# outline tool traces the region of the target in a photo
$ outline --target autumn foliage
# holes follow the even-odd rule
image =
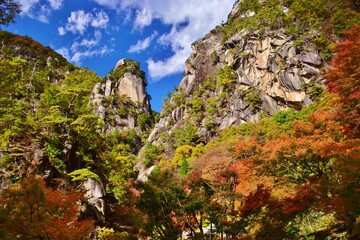
[[[90,233],[93,229],[93,221],[88,220],[80,221],[78,220],[81,203],[81,197],[82,193],[71,190],[70,191],[54,190],[46,187],[43,179],[35,177],[31,177],[23,180],[15,186],[5,190],[1,193],[0,200],[0,235],[4,237],[3,239],[37,239],[41,240],[46,239],[72,239],[77,240]]]
[[[352,129],[358,133],[355,134],[360,134],[360,26],[356,26],[349,30],[346,35],[347,39],[344,41],[337,44],[333,50],[337,53],[332,62],[332,68],[329,69],[329,73],[325,76],[329,90],[338,94],[341,105],[341,112],[340,110],[341,117],[349,123]]]

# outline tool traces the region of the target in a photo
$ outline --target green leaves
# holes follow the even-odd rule
[[[231,68],[232,67],[227,65],[225,66],[219,70],[218,78],[218,82],[219,86],[223,86],[225,88],[229,88],[232,84],[236,82],[236,80],[238,77],[236,71],[235,71]]]
[[[72,177],[72,181],[83,181],[88,179],[89,178],[100,181],[100,180],[99,176],[88,169],[86,168],[82,169],[78,169],[68,174]]]

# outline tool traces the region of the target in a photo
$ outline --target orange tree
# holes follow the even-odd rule
[[[67,192],[59,190],[53,190],[46,187],[43,179],[34,177],[30,177],[23,180],[17,185],[8,189],[3,190],[0,197],[0,235],[5,239],[37,239],[41,240],[48,239],[80,239],[84,236],[90,233],[93,228],[93,221],[88,220],[78,221],[79,212],[81,205],[81,193],[71,190]]]
[[[337,53],[332,62],[332,66],[329,70],[329,73],[325,77],[327,80],[327,85],[330,91],[338,94],[341,106],[340,113],[340,117],[348,123],[353,131],[355,129],[355,136],[360,137],[360,26],[355,26],[346,33],[347,39],[337,44],[336,45],[333,50]]]
[[[360,215],[359,203],[360,175],[360,144],[359,139],[352,139],[343,134],[344,127],[333,112],[319,110],[303,121],[294,120],[290,131],[272,139],[268,139],[264,142],[251,141],[240,141],[235,147],[235,155],[240,159],[248,159],[256,164],[257,173],[261,178],[260,187],[246,196],[240,208],[240,216],[249,220],[257,231],[253,233],[260,238],[295,238],[303,236],[299,228],[299,223],[294,229],[290,229],[290,225],[304,216],[313,215],[320,215],[326,213],[335,218],[322,228],[312,230],[312,236],[321,237],[339,233],[344,233],[351,238],[360,236],[358,219]],[[265,184],[266,176],[275,177],[273,184]],[[250,177],[244,181],[255,179]]]

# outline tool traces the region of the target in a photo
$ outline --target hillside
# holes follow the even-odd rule
[[[1,34],[3,42],[0,61],[1,83],[0,114],[1,112],[0,131],[1,189],[6,189],[23,179],[29,178],[33,175],[41,176],[46,182],[47,187],[66,190],[81,188],[88,203],[86,208],[81,210],[81,218],[94,219],[99,225],[105,221],[104,215],[110,202],[123,202],[128,179],[137,175],[133,170],[137,153],[142,145],[142,138],[153,124],[154,120],[146,91],[146,81],[138,63],[128,60],[122,60],[104,80],[88,69],[81,69],[67,62],[62,56],[27,37],[23,37],[2,31]],[[135,86],[117,88],[127,81],[136,82]],[[138,95],[132,94],[133,88],[138,89]],[[105,198],[105,193],[109,194],[109,204]],[[4,220],[11,224],[9,218]],[[5,235],[3,227],[0,232]],[[39,224],[47,224],[45,221]]]
[[[184,75],[180,85],[166,98],[160,115],[151,110],[150,97],[146,91],[147,81],[138,63],[129,59],[120,59],[106,78],[101,78],[89,69],[82,69],[66,61],[61,55],[29,38],[1,31],[0,74],[0,239],[81,239],[85,236],[92,239],[205,239],[357,239],[360,235],[360,210],[359,206],[360,172],[359,90],[360,74],[360,18],[358,1],[322,0],[307,1],[301,0],[245,0],[236,1],[227,21],[192,44],[193,52],[186,61]]]

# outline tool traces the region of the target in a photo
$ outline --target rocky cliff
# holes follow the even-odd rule
[[[322,69],[326,64],[319,52],[318,48],[312,42],[304,43],[295,35],[289,34],[285,28],[271,29],[264,31],[242,29],[234,32],[231,36],[224,39],[224,30],[233,18],[239,18],[238,5],[236,5],[227,23],[213,30],[203,38],[192,44],[193,53],[185,62],[185,74],[179,86],[170,98],[166,100],[161,114],[162,118],[156,125],[148,140],[156,144],[166,143],[168,140],[164,136],[163,131],[169,136],[176,129],[182,129],[189,124],[196,127],[198,135],[206,142],[215,137],[218,132],[230,126],[244,123],[257,121],[262,115],[271,115],[276,112],[289,108],[294,108],[298,110],[312,102],[322,91],[323,82]]]
[[[131,60],[122,59],[119,60],[114,69],[109,75],[105,82],[96,84],[93,89],[90,98],[89,103],[94,109],[94,113],[100,117],[105,122],[103,130],[105,132],[113,132],[115,129],[122,130],[136,129],[138,133],[149,128],[153,122],[153,118],[151,114],[151,109],[149,100],[149,96],[146,91],[146,87],[147,83],[143,72],[139,68],[139,64]],[[146,116],[144,126],[142,126],[139,117]]]

